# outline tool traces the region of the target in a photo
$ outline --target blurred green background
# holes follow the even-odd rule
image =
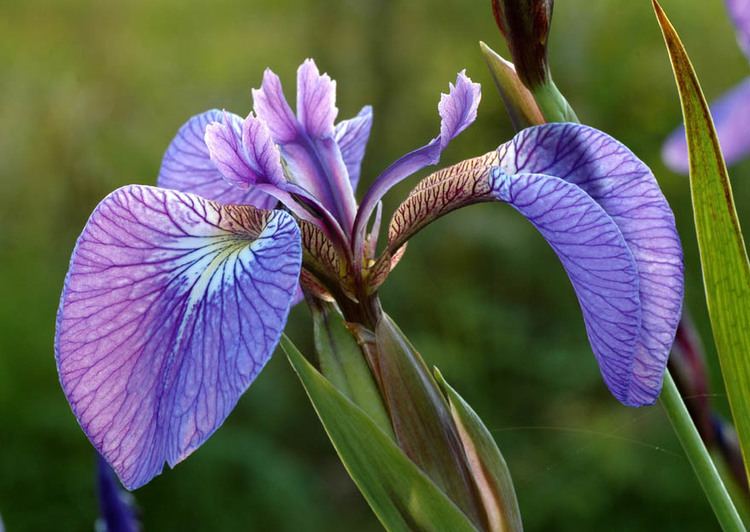
[[[71,248],[93,206],[112,189],[128,183],[154,184],[163,151],[182,122],[196,112],[220,106],[244,115],[250,108],[249,88],[258,86],[266,65],[280,74],[292,96],[295,67],[309,55],[338,81],[340,117],[353,116],[362,104],[374,104],[375,122],[363,169],[364,185],[396,157],[436,135],[438,95],[463,67],[485,89],[478,121],[444,153],[444,164],[489,151],[513,134],[476,44],[480,39],[504,51],[487,1],[349,0],[183,1],[4,0],[0,5],[0,436],[0,512],[8,531],[91,530],[97,514],[92,451],[59,389],[52,351],[55,311]],[[589,348],[574,293],[554,255],[534,229],[509,207],[487,205],[461,211],[427,229],[415,241],[381,293],[385,306],[431,363],[436,364],[490,426],[511,467],[527,530],[714,530],[716,523],[660,407],[627,409],[607,393]],[[136,492],[146,530],[379,530],[378,524],[343,470],[286,360],[277,354],[218,433],[188,460]],[[618,137],[651,165],[674,208],[686,251],[687,303],[706,341],[710,343],[686,178],[669,173],[658,159],[661,140],[680,121],[679,109],[666,53],[648,0],[559,0],[555,8],[550,58],[556,81],[583,121]],[[664,0],[664,6],[685,40],[709,98],[715,97],[749,73],[720,0]],[[732,168],[737,202],[745,228],[750,227],[750,163]],[[305,308],[294,309],[288,331],[302,349],[311,352],[310,320]],[[726,409],[713,354],[709,347],[718,407]],[[387,213],[415,181],[414,177],[388,198]]]

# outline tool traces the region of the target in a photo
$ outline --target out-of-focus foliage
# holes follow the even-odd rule
[[[436,134],[438,94],[462,67],[485,88],[478,121],[443,154],[446,163],[488,151],[513,135],[478,47],[479,39],[503,52],[488,2],[400,0],[289,0],[190,2],[179,1],[7,0],[0,4],[0,493],[0,512],[9,531],[90,530],[96,515],[94,455],[59,390],[52,353],[53,318],[73,242],[93,207],[109,190],[126,183],[154,183],[163,149],[189,115],[216,106],[243,113],[250,109],[249,90],[260,83],[263,68],[270,65],[287,81],[303,58],[311,56],[338,81],[341,117],[353,115],[363,103],[375,105],[375,122],[363,170],[363,186],[390,161]],[[626,409],[610,397],[597,374],[573,292],[551,249],[527,222],[507,207],[488,205],[462,210],[417,236],[382,291],[383,304],[430,364],[435,364],[492,430],[512,472],[526,530],[710,530],[716,523],[660,408]],[[137,492],[145,530],[379,530],[379,525],[341,466],[287,361],[278,353],[219,432],[187,461]],[[687,302],[709,346],[710,330],[703,299],[687,180],[665,171],[658,158],[662,139],[681,119],[669,66],[649,2],[566,0],[556,3],[549,57],[555,80],[582,120],[619,138],[651,165],[673,206],[686,250]],[[681,31],[709,99],[746,75],[748,67],[736,44],[721,0],[665,0],[664,5]],[[750,226],[750,163],[733,168],[734,193],[743,225]],[[313,352],[310,319],[304,307],[294,309],[288,333],[304,352]],[[411,179],[386,200],[387,213],[412,186]],[[723,389],[714,365],[714,390]]]

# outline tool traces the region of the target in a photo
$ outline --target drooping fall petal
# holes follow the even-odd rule
[[[204,139],[207,126],[215,122],[222,122],[226,116],[236,129],[241,129],[242,120],[239,116],[214,109],[192,117],[181,127],[164,155],[157,183],[160,187],[199,195],[207,199],[227,204],[238,204],[251,205],[268,210],[278,203],[276,199],[259,190],[239,187],[226,179],[210,158],[209,151]]]
[[[505,174],[499,167],[490,173],[491,189],[498,199],[507,202],[532,222],[558,255],[573,285],[581,307],[590,343],[599,364],[603,378],[614,395],[623,402],[629,401],[633,381],[638,378],[634,371],[634,354],[640,331],[642,314],[639,293],[638,270],[632,254],[615,222],[592,198],[576,185],[553,176],[523,173],[512,175]]]
[[[99,204],[86,225],[73,253],[58,312],[55,351],[61,385],[78,421],[97,450],[106,458],[127,488],[138,488],[160,473],[165,461],[172,467],[201,445],[221,424],[270,357],[280,337],[297,284],[301,260],[300,233],[292,217],[283,211],[265,211],[243,206],[222,206],[194,195],[145,186],[127,186],[112,193]]]
[[[731,165],[750,154],[750,136],[748,132],[748,125],[750,121],[750,77],[729,91],[712,104],[710,109],[726,164]],[[662,149],[662,157],[664,162],[669,168],[678,173],[687,174],[689,170],[688,153],[684,126],[680,126],[669,136]]]
[[[649,169],[626,147],[603,132],[582,125],[558,123],[526,129],[496,151],[444,168],[422,180],[395,212],[389,226],[387,253],[396,253],[411,236],[440,216],[467,205],[497,200],[499,195],[492,190],[500,174],[512,181],[519,175],[535,174],[558,179],[579,189],[582,202],[587,198],[602,210],[620,233],[634,262],[637,275],[637,294],[641,316],[636,342],[627,357],[632,361],[627,377],[607,381],[617,398],[627,405],[653,404],[659,393],[666,362],[681,313],[683,289],[682,251],[672,212]],[[559,221],[557,230],[564,227],[574,235],[580,228],[563,225],[575,219]],[[602,346],[592,339],[592,346],[602,362]],[[590,337],[593,328],[586,322]]]
[[[672,212],[649,168],[625,146],[605,133],[586,126],[558,123],[529,128],[516,135],[512,140],[499,148],[500,167],[506,174],[537,173],[558,177],[579,187],[601,206],[617,225],[633,255],[638,271],[642,321],[638,344],[635,351],[634,378],[624,398],[617,397],[626,404],[637,405],[653,403],[658,395],[666,363],[681,313],[684,283],[681,246]]]

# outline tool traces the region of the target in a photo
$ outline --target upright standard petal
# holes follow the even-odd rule
[[[279,78],[267,69],[260,89],[253,90],[254,108],[258,117],[268,125],[274,142],[279,146],[291,180],[316,198],[347,232],[352,228],[356,206],[353,191],[342,155],[334,137],[333,122],[337,113],[335,105],[335,84],[328,75],[321,75],[312,60],[307,60],[298,68],[298,109],[295,117],[283,93]]]
[[[746,78],[743,82],[726,93],[711,105],[711,113],[717,132],[722,150],[726,163],[730,165],[746,157],[750,152],[750,134],[748,134],[748,125],[750,121],[750,78]],[[689,173],[689,160],[684,126],[680,126],[669,136],[662,149],[662,157],[665,164],[675,172],[685,174]]]
[[[193,195],[151,187],[129,185],[114,192],[101,202],[84,228],[73,253],[58,312],[55,348],[60,382],[75,415],[93,445],[106,458],[129,490],[143,485],[161,472],[165,461],[173,467],[204,442],[223,422],[238,400],[269,359],[281,335],[297,285],[301,264],[300,232],[292,217],[283,211],[263,211],[245,206],[222,206]]]
[[[637,377],[634,373],[634,354],[641,325],[638,270],[630,250],[615,222],[592,198],[576,185],[553,176],[523,173],[509,176],[496,166],[490,173],[490,187],[496,198],[509,203],[533,224],[557,253],[573,285],[581,307],[588,336],[605,382],[616,398],[628,403],[633,382]]]
[[[222,122],[225,118],[224,112],[214,109],[192,117],[181,127],[169,146],[163,158],[157,182],[159,187],[197,194],[207,199],[227,204],[240,204],[251,205],[264,209],[269,209],[276,205],[277,200],[263,192],[252,188],[240,188],[226,179],[211,160],[204,138],[207,126],[215,122]],[[237,115],[226,113],[227,118],[236,129],[241,127],[242,119]]]
[[[726,4],[731,18],[735,26],[739,43],[746,55],[750,57],[750,2],[747,0],[726,0]]]
[[[638,270],[640,299],[642,311],[642,324],[634,355],[633,378],[625,395],[617,398],[629,405],[653,404],[659,394],[664,371],[681,313],[684,283],[681,245],[672,212],[649,168],[624,145],[601,131],[582,125],[557,123],[526,129],[499,148],[500,167],[506,174],[537,173],[558,177],[581,188],[615,221],[632,253]]]
[[[364,106],[354,118],[342,121],[336,125],[334,137],[338,145],[348,172],[353,192],[356,191],[360,176],[361,163],[363,159],[371,130],[373,114],[371,106]]]
[[[457,76],[456,83],[449,85],[450,89],[448,95],[442,93],[438,108],[441,119],[440,135],[424,146],[409,153],[391,164],[375,181],[367,192],[357,213],[354,230],[355,239],[363,240],[365,227],[377,204],[391,188],[406,178],[427,166],[438,164],[443,149],[459,134],[475,120],[481,97],[481,85],[474,82],[462,71]],[[361,247],[361,242],[354,247]]]

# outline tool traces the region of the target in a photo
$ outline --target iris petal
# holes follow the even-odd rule
[[[618,398],[626,404],[637,405],[653,403],[660,392],[663,373],[681,314],[684,284],[681,246],[673,214],[652,173],[628,148],[601,131],[577,124],[549,124],[527,129],[499,148],[500,166],[504,173],[536,173],[555,176],[579,187],[601,206],[617,225],[632,253],[638,270],[640,299],[642,310],[642,325],[635,353],[634,376],[626,395]]]
[[[490,174],[490,186],[497,199],[507,202],[531,221],[557,253],[573,285],[581,307],[589,339],[606,384],[619,400],[627,403],[633,375],[633,354],[638,339],[641,322],[638,270],[631,252],[615,222],[595,201],[578,186],[553,176],[523,173],[509,176],[496,167]]]
[[[335,128],[335,139],[341,151],[342,157],[346,166],[353,191],[356,191],[360,176],[361,163],[364,156],[371,129],[373,115],[371,106],[365,106],[360,111],[356,117],[339,122]]]
[[[97,455],[97,482],[100,511],[103,527],[108,532],[137,532],[141,529],[133,507],[133,497],[122,489],[119,485],[112,470],[101,455]]]
[[[737,31],[737,37],[741,47],[747,56],[750,57],[750,3],[746,0],[727,0],[726,2],[728,11]]]
[[[457,76],[456,83],[449,85],[450,89],[448,95],[442,93],[438,108],[441,119],[441,134],[426,145],[411,152],[391,164],[375,181],[365,195],[358,211],[354,230],[355,238],[363,238],[364,228],[377,204],[390,189],[404,179],[424,168],[439,163],[441,152],[451,141],[475,120],[481,96],[481,86],[474,82],[462,71]]]
[[[251,114],[243,121],[237,121],[226,114],[222,121],[209,124],[206,129],[205,142],[208,147],[210,158],[225,179],[244,189],[257,184],[270,184],[283,188],[285,183],[279,150],[272,140],[267,125]]]
[[[225,112],[214,109],[192,117],[180,128],[164,155],[157,183],[161,187],[199,195],[207,199],[227,204],[237,204],[252,205],[265,210],[276,206],[277,200],[263,192],[255,189],[241,188],[226,180],[211,160],[204,139],[206,129],[209,124],[225,120]],[[227,118],[238,128],[243,120],[237,115],[226,113]]]
[[[223,206],[190,194],[143,186],[128,186],[114,192],[100,203],[83,230],[73,253],[58,312],[55,351],[61,384],[75,415],[91,442],[112,466],[126,487],[133,490],[161,473],[165,460],[172,467],[202,444],[220,426],[272,354],[284,326],[300,272],[301,250],[299,231],[292,217],[283,211],[263,211],[244,206]]]
[[[711,112],[722,150],[726,162],[729,166],[750,154],[750,136],[747,131],[747,126],[750,121],[750,78],[746,78],[743,82],[726,93],[711,105]],[[662,157],[666,165],[675,172],[687,174],[689,170],[689,164],[687,146],[684,126],[681,126],[670,135],[662,149]]]
[[[266,70],[261,87],[252,91],[255,111],[258,117],[267,124],[274,142],[278,144],[292,180],[315,197],[347,232],[352,226],[356,205],[352,187],[341,152],[334,137],[333,122],[337,113],[335,105],[335,84],[328,75],[320,74],[314,62],[308,59],[298,68],[298,116],[295,117],[283,93],[280,80],[272,71]]]

